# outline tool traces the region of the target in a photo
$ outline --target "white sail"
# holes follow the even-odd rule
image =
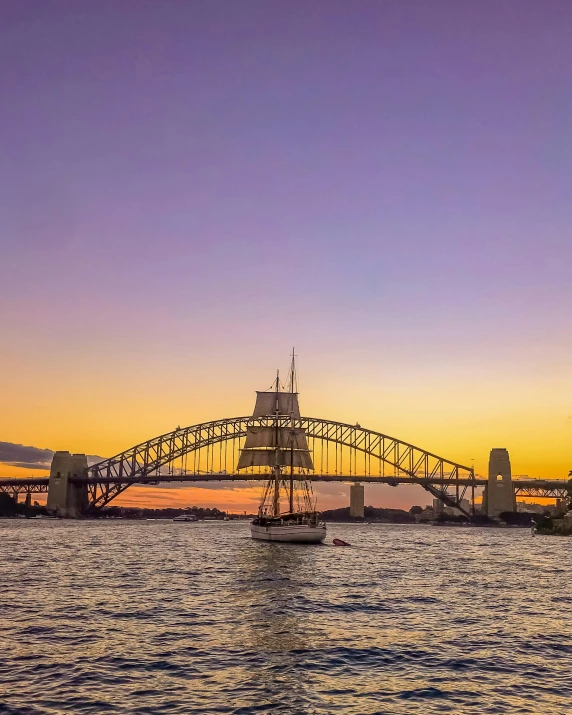
[[[250,467],[265,467],[272,468],[276,466],[285,467],[289,467],[293,464],[294,467],[306,469],[313,469],[312,459],[309,451],[288,449],[282,450],[268,449],[242,449],[237,467],[238,470]]]
[[[245,449],[262,448],[274,448],[302,450],[308,451],[308,445],[304,428],[280,427],[276,428],[267,426],[249,426],[247,429],[247,434],[244,446]]]
[[[298,401],[298,394],[291,392],[257,392],[256,403],[252,417],[272,416],[276,414],[278,408],[278,414],[283,415],[292,416],[296,418],[300,418],[300,413]]]
[[[254,466],[277,467],[288,467],[292,466],[307,469],[313,469],[313,465],[304,428],[261,426],[249,426],[244,446],[241,453],[237,467],[238,470]]]

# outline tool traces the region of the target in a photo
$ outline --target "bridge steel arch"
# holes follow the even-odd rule
[[[344,481],[343,476],[356,481],[361,475],[369,482],[382,481],[395,486],[402,481],[418,484],[449,506],[460,508],[466,515],[471,516],[460,504],[468,488],[472,489],[474,505],[474,489],[477,484],[473,469],[427,451],[398,439],[355,425],[311,417],[293,419],[289,417],[256,417],[248,416],[222,419],[177,429],[142,443],[89,467],[86,474],[72,477],[73,482],[87,483],[90,511],[104,506],[133,484],[156,484],[167,480],[192,481],[218,479],[222,481],[257,480],[266,478],[266,472],[245,471],[235,474],[233,454],[239,441],[246,436],[248,426],[262,427],[277,426],[304,429],[311,445],[317,443],[334,445],[335,450],[347,450],[338,463],[336,454],[335,472],[330,472],[330,461],[334,461],[327,448],[319,450],[319,461],[314,452],[314,471],[305,476],[310,480],[325,480],[329,478]],[[198,472],[174,465],[178,462],[182,465],[186,457],[200,451],[206,454],[206,469]],[[218,457],[219,470],[209,469],[209,449],[221,444]],[[357,471],[358,455],[366,468],[360,475]],[[393,470],[393,475],[381,475],[386,466]],[[379,472],[379,477],[371,471],[372,459]],[[222,443],[232,443],[234,448],[223,450]],[[213,452],[211,467],[216,462]],[[160,472],[167,466],[167,475]]]

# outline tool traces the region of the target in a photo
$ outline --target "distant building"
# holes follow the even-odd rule
[[[559,514],[563,514],[567,513],[568,509],[568,500],[566,499],[556,499],[556,503],[555,512]]]
[[[467,499],[460,499],[460,505],[461,509],[454,508],[448,507],[450,509],[450,513],[458,515],[464,514],[465,511],[469,515],[471,512],[471,502]]]
[[[433,501],[433,513],[435,518],[439,517],[442,513],[449,516],[456,516],[463,515],[463,511],[456,507],[451,507],[446,505],[439,499],[435,498]],[[460,505],[464,511],[470,514],[471,512],[471,506],[470,501],[466,499],[461,499]]]
[[[523,501],[518,501],[516,504],[517,512],[532,513],[537,513],[541,514],[545,512],[549,507],[548,505],[544,504],[535,503],[531,503]]]
[[[415,514],[415,519],[417,523],[422,522],[432,521],[434,518],[434,510],[432,505],[427,505],[420,514]]]

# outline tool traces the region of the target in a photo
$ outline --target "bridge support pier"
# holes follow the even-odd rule
[[[71,481],[72,477],[82,476],[87,470],[87,458],[85,454],[71,454],[67,451],[59,451],[54,454],[51,466],[48,490],[47,506],[48,510],[64,518],[79,518],[88,505],[88,499],[87,484],[77,484]]]
[[[510,459],[508,451],[503,448],[495,448],[490,451],[488,482],[484,489],[482,512],[486,514],[490,517],[496,517],[503,512],[512,512],[516,511],[516,499],[512,480]]]
[[[364,518],[364,485],[357,483],[350,486],[350,517]]]

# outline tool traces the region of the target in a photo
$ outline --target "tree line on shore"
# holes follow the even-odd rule
[[[226,517],[233,519],[239,517],[217,508],[187,507],[146,508],[115,506],[108,506],[94,512],[90,517],[97,518],[158,519],[171,519],[182,514],[191,514],[200,519],[222,519]],[[46,507],[37,502],[27,505],[23,502],[18,502],[8,493],[0,492],[0,517],[20,517],[47,516],[49,513]]]
[[[419,506],[414,506],[407,510],[366,506],[363,518],[350,516],[350,507],[345,507],[322,511],[321,516],[327,522],[377,522],[401,524],[434,521],[441,523],[458,523],[467,522],[468,518],[462,514],[458,515],[441,514],[431,519],[423,515],[424,510]],[[116,506],[107,506],[91,514],[89,518],[112,519],[172,519],[183,514],[194,515],[199,520],[243,519],[253,517],[253,514],[233,514],[222,509],[195,506],[189,507],[144,508]],[[49,515],[47,508],[37,502],[27,505],[22,502],[16,502],[9,493],[0,492],[0,517],[29,517]],[[528,512],[503,512],[498,519],[510,526],[530,526],[534,521],[538,527],[547,530],[552,529],[552,518],[548,511],[544,514]],[[477,514],[472,519],[473,523],[485,525],[495,523],[485,514]]]
[[[221,520],[227,517],[232,519],[241,517],[216,508],[206,508],[194,506],[190,507],[143,508],[114,506],[109,506],[103,508],[93,516],[100,518],[154,519],[172,519],[181,515],[191,515],[195,516],[200,520],[208,519],[211,520]]]

